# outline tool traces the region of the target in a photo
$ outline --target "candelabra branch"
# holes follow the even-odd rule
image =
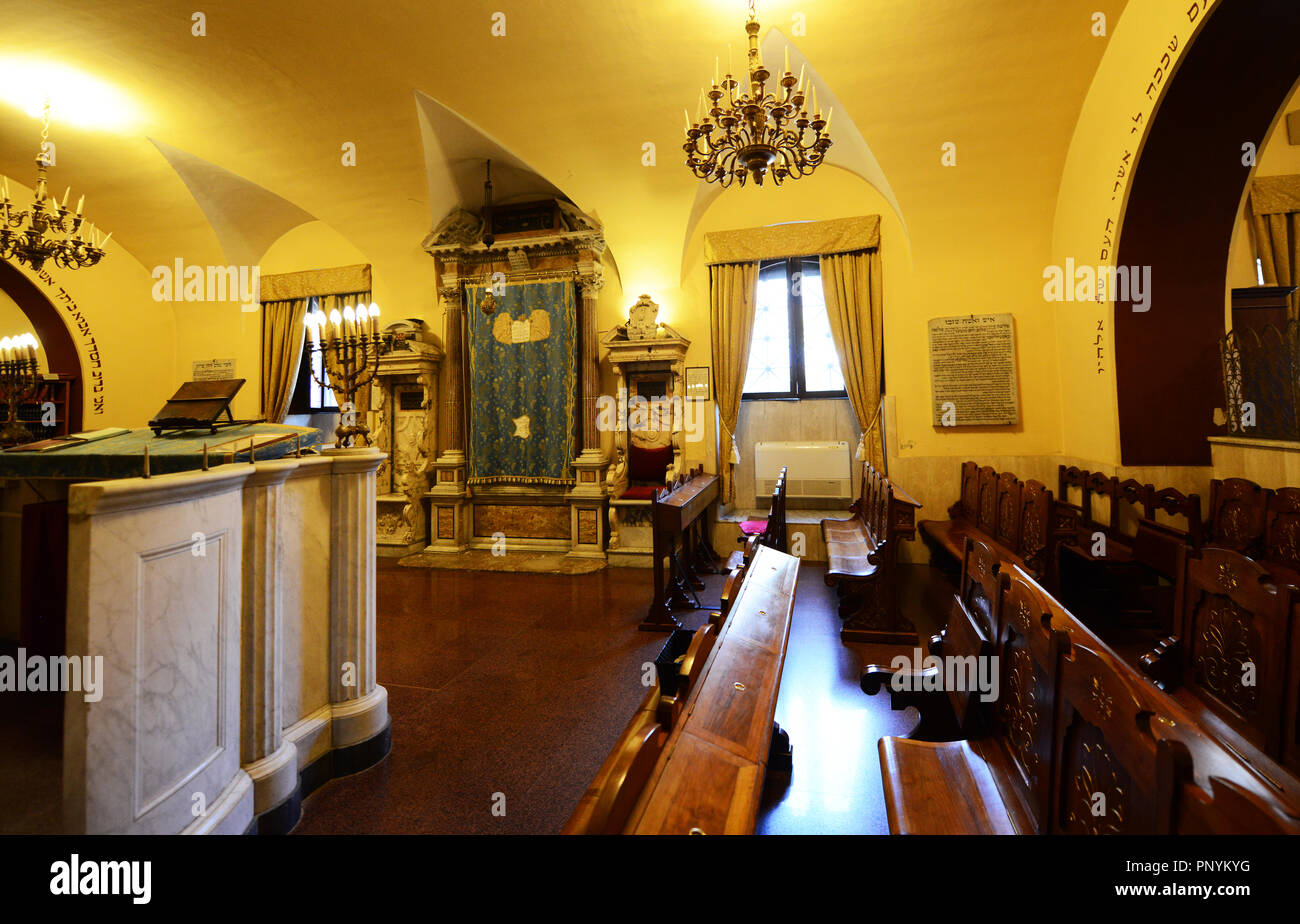
[[[306,345],[309,352],[320,355],[322,375],[317,376],[315,363],[309,363],[312,378],[319,386],[332,388],[341,398],[340,421],[335,433],[339,446],[353,447],[355,438],[360,437],[363,445],[370,446],[369,429],[363,419],[355,414],[355,399],[358,392],[372,382],[378,370],[379,357],[392,349],[393,335],[373,333],[332,336],[325,340],[313,340]]]
[[[37,360],[30,358],[0,360],[0,401],[7,409],[7,417],[4,427],[0,429],[0,446],[8,447],[31,441],[31,434],[19,419],[19,408],[37,398],[43,382],[38,370]]]

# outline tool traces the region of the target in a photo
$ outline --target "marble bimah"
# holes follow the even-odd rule
[[[299,817],[301,798],[330,777],[362,769],[386,755],[390,740],[386,690],[376,682],[375,610],[376,472],[386,455],[376,449],[326,449],[323,454],[154,476],[74,484],[69,488],[68,653],[104,656],[103,699],[67,695],[64,732],[64,817],[68,833],[244,833],[289,830]]]
[[[604,235],[600,223],[565,200],[552,199],[494,207],[491,217],[492,244],[486,244],[483,216],[455,208],[422,243],[435,260],[444,315],[445,379],[442,452],[429,466],[434,475],[429,490],[431,537],[427,552],[459,553],[469,549],[495,549],[503,538],[505,551],[550,552],[578,558],[605,559],[607,519],[604,474],[610,462],[602,450],[596,415],[600,383],[596,324],[597,298],[603,284]],[[533,400],[534,413],[518,413],[510,434],[497,414],[491,421],[492,392],[508,388],[474,367],[507,356],[506,362],[534,362],[545,353],[552,359],[533,376],[521,376],[527,387],[552,388],[572,374],[572,384],[542,408],[524,387],[511,393],[521,405]],[[568,434],[576,435],[570,458],[556,460],[552,441]],[[574,349],[568,353],[561,349],[571,337]],[[493,440],[496,455],[481,448]],[[512,454],[514,467],[498,461]],[[563,309],[571,297],[573,317]],[[527,449],[512,440],[530,440]]]

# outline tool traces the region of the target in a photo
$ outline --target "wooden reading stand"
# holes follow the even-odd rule
[[[644,631],[669,631],[682,628],[672,614],[672,608],[697,608],[701,605],[693,592],[704,587],[696,572],[715,565],[716,557],[707,538],[707,521],[703,518],[709,506],[718,500],[718,479],[716,475],[704,474],[702,466],[677,480],[672,489],[657,493],[652,505],[654,565],[654,597],[646,618],[638,627]],[[665,575],[664,559],[672,558],[671,574]],[[700,530],[698,541],[692,541],[692,530]],[[678,537],[684,537],[680,554],[677,549]]]
[[[183,431],[208,428],[213,435],[221,428],[263,422],[264,418],[249,420],[234,420],[229,405],[246,380],[242,379],[190,381],[183,384],[149,423],[156,437],[161,436],[164,431]],[[227,418],[223,422],[217,419],[224,413]]]

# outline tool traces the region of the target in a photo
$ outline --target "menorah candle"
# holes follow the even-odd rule
[[[352,306],[345,306],[343,310],[344,334],[345,338],[351,338],[356,336],[358,332],[356,315]]]
[[[371,325],[371,335],[377,337],[379,332],[379,320],[380,310],[377,303],[371,303],[369,310],[369,314]]]
[[[307,329],[313,347],[318,346],[319,340],[319,334],[317,329],[314,315],[309,313],[304,316],[304,323]]]
[[[338,309],[334,308],[329,312],[330,328],[330,335],[329,339],[332,345],[340,335],[340,329],[342,322],[342,316]]]
[[[12,359],[11,352],[11,340],[9,337],[0,338],[0,360],[1,360],[7,363]]]

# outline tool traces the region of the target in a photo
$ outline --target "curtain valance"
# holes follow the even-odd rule
[[[790,257],[814,256],[870,250],[878,247],[880,239],[880,215],[874,215],[812,222],[800,222],[747,229],[712,232],[705,234],[705,261],[708,265],[742,263]]]
[[[1258,177],[1254,180],[1251,196],[1252,209],[1256,215],[1261,215],[1300,212],[1300,175],[1279,175],[1281,176]]]
[[[292,300],[310,297],[371,291],[371,264],[357,264],[353,265],[281,274],[263,275],[260,280],[260,297],[263,302]]]

